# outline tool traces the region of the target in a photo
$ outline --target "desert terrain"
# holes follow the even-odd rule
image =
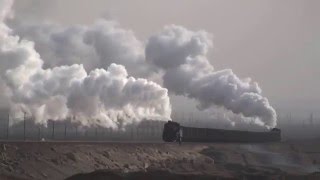
[[[316,173],[320,171],[320,144],[315,141],[301,141],[297,142],[289,142],[254,144],[214,143],[207,144],[197,143],[184,143],[180,145],[173,143],[152,143],[130,142],[126,143],[120,142],[1,142],[0,147],[0,167],[1,179],[67,179],[71,180],[76,179],[215,179],[316,179],[320,179],[320,174]]]

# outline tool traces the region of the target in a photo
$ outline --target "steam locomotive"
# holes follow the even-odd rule
[[[250,143],[273,142],[277,142],[281,141],[281,130],[277,128],[274,128],[267,132],[253,132],[249,131],[229,130],[218,129],[200,128],[189,127],[181,126],[178,122],[169,121],[164,124],[163,134],[162,135],[162,139],[166,142],[224,142],[231,142]]]

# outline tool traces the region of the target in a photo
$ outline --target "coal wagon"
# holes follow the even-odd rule
[[[235,130],[214,129],[210,128],[201,128],[189,127],[181,126],[178,122],[168,121],[164,126],[163,133],[162,137],[165,142],[232,142],[251,143],[270,142],[274,142],[281,141],[281,130],[276,128],[271,129],[270,131],[262,132],[245,131]]]

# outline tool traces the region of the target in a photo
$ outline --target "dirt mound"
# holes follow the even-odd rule
[[[320,171],[320,146],[313,142],[295,143],[240,144],[224,143],[207,144],[193,143],[184,143],[180,146],[174,143],[131,143],[65,142],[4,142],[0,144],[0,179],[30,179],[34,180],[41,179],[64,179],[68,177],[72,178],[76,177],[81,178],[98,179],[99,177],[115,179],[117,178],[126,179],[155,179],[159,177],[161,179],[203,179],[217,177],[221,179],[233,179],[237,178],[258,179],[263,179],[269,177],[276,179],[280,177],[291,177],[289,179],[298,179],[302,177],[320,177],[314,173]]]

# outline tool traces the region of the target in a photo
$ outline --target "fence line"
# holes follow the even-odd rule
[[[72,123],[69,118],[65,121],[48,121],[47,127],[35,124],[33,118],[25,115],[19,118],[13,118],[8,115],[0,117],[0,140],[23,140],[28,141],[30,140],[35,141],[39,140],[56,141],[132,141],[161,141],[163,126],[165,122],[161,121],[142,121],[140,124],[128,126],[125,131],[121,130],[115,130],[110,128],[96,127],[82,127]],[[284,137],[294,137],[298,136],[305,137],[320,137],[320,117],[313,113],[303,118],[298,118],[290,113],[279,113],[278,127],[282,130]],[[182,125],[189,126],[203,126],[208,120],[202,119],[192,114],[186,117],[184,113],[182,118],[177,117],[173,120],[180,122]],[[217,128],[226,128],[222,126],[216,125]]]
[[[126,127],[126,130],[117,130],[109,128],[97,127],[82,127],[72,123],[68,120],[62,121],[48,121],[47,127],[40,125],[35,124],[33,118],[29,117],[24,114],[24,118],[13,118],[8,116],[6,122],[5,119],[1,119],[0,123],[3,125],[1,129],[0,136],[0,140],[12,140],[35,141],[44,141],[42,140],[51,141],[161,141],[162,133],[162,129],[165,122],[159,121],[143,121],[137,125],[133,125]],[[17,122],[19,123],[12,123]]]

